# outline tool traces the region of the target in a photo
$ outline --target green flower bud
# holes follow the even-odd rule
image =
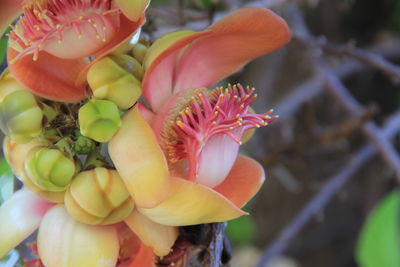
[[[143,70],[140,64],[133,58],[127,55],[120,55],[116,56],[104,57],[92,65],[89,70],[87,75],[87,79],[95,98],[100,99],[104,99],[112,101],[121,109],[128,109],[137,101],[141,94],[141,84],[140,80],[143,75]]]
[[[99,167],[91,170],[82,172],[77,175],[66,193],[64,201],[66,209],[75,220],[88,224],[100,224],[105,225],[119,222],[126,218],[132,211],[134,207],[134,203],[117,171]]]
[[[0,104],[0,126],[3,132],[7,135],[9,135],[12,140],[18,143],[26,143],[28,142],[40,134],[42,127],[43,112],[38,105],[33,94],[25,90],[18,90],[7,95]]]
[[[148,50],[148,47],[145,45],[139,42],[133,47],[132,51],[132,55],[141,63],[143,63],[144,58]]]
[[[80,131],[82,135],[93,139],[99,142],[106,142],[117,132],[121,125],[121,120],[118,108],[113,102],[105,100],[97,100],[93,99],[80,108],[78,115],[79,122],[80,126]]]
[[[11,73],[8,68],[0,75],[0,102],[9,94],[19,90],[27,90],[27,88],[15,80],[15,79]]]
[[[76,172],[76,168],[74,160],[57,149],[42,147],[34,147],[28,154],[24,162],[24,168],[25,178],[29,180],[42,190],[57,192],[65,191],[70,184]]]
[[[79,136],[75,142],[74,145],[74,151],[78,154],[89,154],[94,147],[95,147],[95,143],[91,139],[84,136]]]

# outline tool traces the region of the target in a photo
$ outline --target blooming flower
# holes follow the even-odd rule
[[[17,79],[37,94],[48,99],[67,102],[78,102],[86,96],[85,83],[78,84],[78,78],[84,76],[89,64],[87,56],[101,57],[120,44],[130,38],[143,23],[144,19],[143,13],[149,4],[149,0],[75,0],[71,1],[49,0],[30,0],[21,2],[8,0],[1,4],[0,19],[1,31],[23,8],[23,14],[9,35],[10,39],[9,43],[8,58],[11,70]]]
[[[237,154],[243,133],[247,130],[265,125],[275,118],[268,112],[261,114],[255,114],[251,112],[249,105],[254,99],[253,89],[240,86],[230,86],[225,90],[221,88],[211,91],[206,89],[225,77],[239,69],[249,61],[281,46],[288,41],[290,36],[286,23],[279,17],[269,10],[260,8],[246,8],[233,13],[202,32],[180,31],[169,34],[156,41],[150,49],[144,63],[146,70],[142,86],[144,97],[151,107],[151,112],[142,105],[131,110],[124,116],[121,128],[109,143],[109,153],[117,169],[134,199],[139,211],[155,222],[165,225],[177,226],[225,221],[246,214],[239,209],[256,193],[264,180],[264,170],[255,160]]]

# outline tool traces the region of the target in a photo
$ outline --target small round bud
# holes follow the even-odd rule
[[[112,101],[121,109],[127,109],[134,105],[140,96],[141,94],[141,84],[140,80],[143,75],[143,70],[140,64],[133,58],[127,55],[120,55],[116,56],[111,56],[102,58],[91,66],[88,72],[87,77],[88,82],[92,90],[94,97],[98,99],[104,99]]]
[[[43,112],[38,105],[33,94],[25,90],[18,90],[6,96],[0,104],[0,112],[1,120],[0,127],[5,134],[10,136],[11,139],[17,143],[26,143],[28,142],[40,134],[42,127]]]
[[[78,154],[89,154],[95,146],[95,143],[91,139],[84,136],[79,136],[75,142],[73,147],[75,152]]]
[[[3,145],[3,151],[6,159],[8,163],[11,167],[13,171],[13,172],[17,177],[21,179],[23,170],[24,162],[25,159],[30,150],[33,148],[41,145],[39,141],[37,139],[33,139],[29,142],[24,144],[18,144],[14,142],[8,137],[7,136],[4,138]]]
[[[27,90],[27,88],[15,80],[14,76],[13,76],[9,70],[10,69],[6,69],[0,76],[0,102],[2,102],[5,97],[11,93],[12,93],[19,90]]]
[[[28,154],[24,162],[24,167],[25,177],[29,179],[38,187],[43,190],[57,192],[65,191],[70,184],[75,174],[76,168],[74,160],[67,156],[59,150],[45,147],[34,147]]]
[[[133,56],[142,64],[145,57],[148,50],[148,47],[145,45],[141,43],[138,43],[133,47],[132,52]]]
[[[72,217],[78,221],[88,224],[100,224],[105,225],[119,222],[126,218],[132,211],[134,207],[134,203],[117,171],[99,167],[91,170],[82,172],[77,175],[69,188],[66,192],[64,202],[67,210]]]
[[[82,135],[91,138],[96,141],[101,142],[106,142],[117,132],[121,125],[121,120],[118,108],[113,102],[105,100],[97,100],[93,99],[80,108],[78,116],[80,127],[80,131]]]

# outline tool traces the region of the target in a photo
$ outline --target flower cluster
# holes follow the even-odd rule
[[[244,8],[233,13],[201,32],[185,30],[170,33],[152,42],[139,34],[149,0],[39,0],[17,1],[5,0],[0,5],[0,34],[15,17],[20,17],[9,34],[8,55],[9,66],[0,77],[0,127],[6,136],[3,148],[5,156],[15,175],[23,184],[23,188],[14,193],[0,208],[0,259],[38,229],[37,246],[40,264],[51,267],[68,266],[125,266],[138,267],[155,266],[160,258],[169,255],[174,246],[179,246],[179,226],[228,221],[247,213],[240,209],[257,193],[265,178],[263,169],[255,160],[238,154],[240,145],[248,140],[254,129],[267,125],[276,118],[271,110],[257,114],[250,106],[257,96],[255,89],[237,84],[211,89],[215,84],[244,66],[248,62],[285,44],[291,38],[286,23],[270,10],[259,8]]]

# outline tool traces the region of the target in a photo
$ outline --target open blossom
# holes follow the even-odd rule
[[[86,97],[85,84],[78,82],[79,78],[84,76],[89,64],[87,57],[92,56],[98,58],[104,55],[117,46],[131,37],[144,22],[144,12],[150,0],[47,0],[7,1],[0,3],[0,25],[4,27],[5,23],[10,23],[9,14],[5,13],[12,9],[12,14],[16,15],[23,11],[22,15],[9,35],[9,40],[8,58],[11,70],[17,79],[37,94],[48,99],[67,102],[78,102]]]
[[[233,13],[202,32],[180,31],[169,34],[156,41],[150,49],[144,61],[146,70],[142,86],[145,100],[149,103],[151,110],[143,106],[131,110],[124,116],[121,129],[111,140],[109,144],[110,156],[134,199],[139,211],[160,224],[180,226],[229,220],[244,214],[240,209],[258,190],[264,180],[264,171],[256,161],[247,157],[237,155],[242,136],[246,130],[266,125],[274,119],[270,111],[260,114],[253,113],[249,106],[255,98],[254,90],[237,85],[212,90],[206,89],[237,70],[252,59],[278,48],[287,42],[290,36],[286,23],[271,11],[261,8],[246,8]]]

